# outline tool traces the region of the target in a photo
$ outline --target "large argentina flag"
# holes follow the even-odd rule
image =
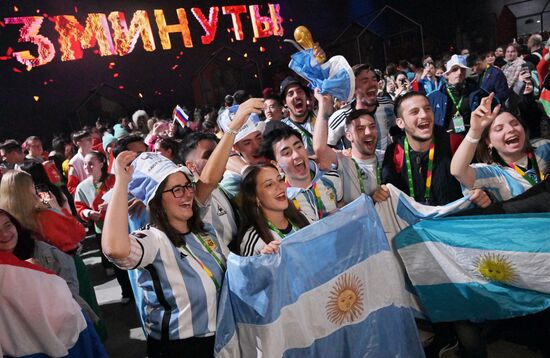
[[[217,357],[424,357],[413,316],[411,295],[406,291],[403,274],[389,245],[370,198],[363,196],[341,210],[287,237],[282,243],[278,254],[243,257],[232,254],[228,257],[226,277],[220,297],[215,352]]]
[[[537,214],[520,214],[454,217],[420,222],[402,231],[395,239],[395,244],[404,263],[408,274],[427,314],[432,321],[442,321],[502,319],[539,312],[550,306],[550,212]]]

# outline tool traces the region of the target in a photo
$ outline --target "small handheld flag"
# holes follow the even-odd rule
[[[175,106],[173,113],[173,117],[174,121],[177,121],[182,127],[186,127],[188,122],[189,122],[189,118],[185,113],[183,109],[178,105]]]

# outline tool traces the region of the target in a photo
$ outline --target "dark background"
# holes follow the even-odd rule
[[[350,63],[369,62],[382,69],[387,63],[401,59],[419,60],[423,53],[436,55],[466,46],[472,50],[493,49],[498,42],[507,41],[515,35],[515,18],[502,10],[503,1],[352,1],[279,1],[285,33],[283,37],[260,38],[254,43],[250,17],[241,15],[244,35],[244,41],[230,41],[233,37],[231,17],[220,12],[216,38],[210,45],[203,45],[200,40],[203,30],[191,12],[191,7],[199,7],[207,17],[210,6],[260,4],[261,15],[268,15],[267,2],[259,1],[118,1],[114,0],[36,1],[15,1],[3,0],[0,5],[0,19],[18,16],[73,15],[84,25],[87,14],[93,12],[109,13],[116,10],[124,12],[128,26],[135,10],[148,11],[157,49],[152,52],[145,52],[140,38],[131,54],[124,56],[100,56],[94,53],[95,48],[84,50],[84,57],[79,60],[62,62],[57,33],[52,22],[45,18],[39,33],[53,41],[57,54],[52,62],[29,71],[12,57],[0,61],[0,139],[12,137],[21,140],[32,134],[42,136],[46,148],[53,133],[66,133],[92,123],[100,116],[113,124],[121,115],[130,115],[138,108],[169,115],[176,103],[186,106],[191,110],[196,106],[220,106],[224,96],[244,87],[258,97],[264,87],[277,87],[288,72],[287,65],[294,48],[282,40],[291,37],[297,25],[306,25],[329,55],[344,54]],[[177,22],[175,8],[186,8],[194,48],[185,48],[180,34],[170,34],[172,50],[162,50],[153,13],[154,8],[163,8],[168,25]],[[20,26],[0,24],[0,55],[5,58],[9,48],[16,52],[27,49],[36,54],[36,46],[28,43],[17,43]]]

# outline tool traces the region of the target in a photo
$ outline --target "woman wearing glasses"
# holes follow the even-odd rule
[[[142,153],[138,158],[134,152],[122,152],[116,159],[115,172],[116,180],[104,223],[102,246],[104,253],[121,269],[138,269],[138,288],[144,291],[141,312],[145,312],[145,329],[147,333],[147,353],[149,357],[187,356],[192,357],[213,357],[217,302],[225,270],[225,259],[215,232],[201,221],[196,200],[203,202],[217,184],[216,180],[204,179],[214,177],[213,173],[223,172],[235,135],[252,112],[259,113],[263,107],[262,99],[251,99],[241,105],[230,125],[230,129],[224,136],[212,154],[198,180],[195,184],[191,173],[186,167],[179,167],[158,153]],[[128,191],[150,208],[150,225],[128,235],[128,208],[127,201]]]
[[[244,226],[245,230],[244,234],[239,236],[239,246],[241,256],[250,256],[265,253],[271,253],[276,252],[281,241],[288,235],[309,224],[308,220],[290,203],[286,193],[287,187],[284,176],[280,174],[275,166],[269,164],[249,167],[243,177],[240,191],[245,222]]]

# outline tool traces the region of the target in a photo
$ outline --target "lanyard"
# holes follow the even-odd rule
[[[312,135],[302,124],[295,122],[289,117],[289,121],[293,124],[296,130],[301,134],[303,139],[305,139],[308,145],[308,148],[313,148]],[[307,118],[306,120],[304,123],[307,123]],[[309,120],[309,116],[308,114],[308,118]]]
[[[268,220],[267,219],[267,224],[271,230],[276,232],[281,239],[285,238],[286,235],[281,232],[280,229],[279,229]],[[297,230],[294,224],[289,220],[288,221],[291,226],[292,226],[292,230]]]
[[[531,163],[532,166],[536,172],[537,178],[539,180],[535,180],[528,175],[518,166],[514,163],[508,163],[508,166],[512,168],[513,169],[526,180],[532,185],[536,185],[538,181],[539,183],[544,180],[544,174],[541,173],[538,167],[538,164],[531,151],[528,154],[528,159]]]
[[[354,163],[358,179],[359,180],[360,190],[361,194],[366,193],[363,177],[364,173],[357,162],[353,157],[352,159],[353,163]],[[376,167],[376,175],[377,185],[380,186],[381,180],[381,176],[380,169],[377,162]]]
[[[182,246],[183,249],[190,254],[193,258],[201,267],[207,274],[211,279],[218,290],[221,286],[216,279],[213,274],[200,259],[193,254],[187,246]],[[223,263],[201,236],[198,234],[194,234],[199,240],[202,245],[209,253],[214,259],[220,268],[225,272],[225,266]]]
[[[435,146],[432,138],[429,150],[429,156],[427,173],[426,178],[426,183],[424,197],[425,201],[428,202],[430,197],[430,193],[432,181],[432,173],[434,156],[435,150]],[[409,150],[409,143],[406,137],[404,143],[406,165],[407,167],[407,171],[409,190],[409,195],[414,198],[415,198],[414,186],[412,173],[412,169]]]
[[[451,91],[447,87],[447,92],[453,103],[456,109],[456,114],[460,115],[460,107],[462,103],[464,97],[461,97],[459,103],[458,101],[458,105],[456,101],[456,100],[453,95]]]
[[[312,189],[313,189],[316,200],[316,207],[319,219],[323,218],[326,214],[326,209],[322,201],[318,187],[316,182],[312,184]],[[301,209],[300,205],[297,199],[293,198],[293,203],[297,210],[300,211]],[[290,185],[287,181],[287,186],[291,186]],[[310,190],[305,190],[308,191]]]

